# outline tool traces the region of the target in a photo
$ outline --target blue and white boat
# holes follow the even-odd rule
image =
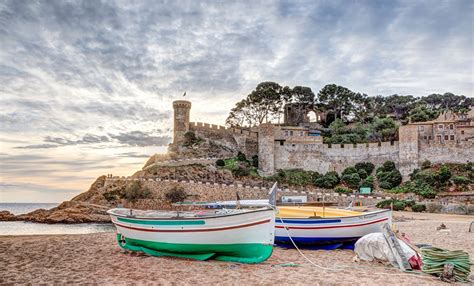
[[[391,210],[379,210],[368,212],[360,212],[333,208],[313,207],[301,207],[293,206],[289,207],[279,206],[275,226],[275,243],[284,246],[292,247],[293,243],[299,246],[316,248],[331,249],[339,248],[347,246],[351,248],[355,242],[361,237],[367,234],[382,231],[382,225],[386,223],[391,224]]]

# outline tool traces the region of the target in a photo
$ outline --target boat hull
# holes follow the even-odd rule
[[[285,246],[292,246],[293,242],[299,246],[320,246],[327,249],[336,248],[353,243],[363,236],[370,233],[382,231],[382,226],[385,222],[391,224],[391,210],[382,210],[365,213],[355,216],[334,217],[324,218],[283,218],[277,217],[275,227],[275,243]]]
[[[147,219],[140,219],[123,217],[111,215],[113,222],[117,229],[117,241],[122,248],[134,251],[140,251],[155,256],[171,256],[201,260],[212,259],[244,263],[259,263],[271,256],[274,240],[274,225],[275,215],[273,210],[261,210],[211,218],[185,218],[173,220]]]

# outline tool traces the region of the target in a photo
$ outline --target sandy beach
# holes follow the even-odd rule
[[[302,250],[306,256],[319,265],[331,269],[321,269],[310,264],[294,249],[288,250],[276,247],[271,258],[262,264],[250,265],[212,261],[198,261],[170,258],[159,258],[121,250],[115,242],[114,233],[98,233],[96,234],[36,236],[0,236],[0,284],[46,283],[51,284],[82,283],[113,284],[151,284],[170,285],[201,284],[290,285],[314,285],[393,284],[440,285],[445,283],[431,276],[401,273],[395,269],[375,262],[353,262],[354,252],[347,250],[326,251]],[[468,232],[470,222],[474,220],[474,216],[465,216],[398,212],[394,214],[396,228],[406,233],[414,243],[423,243],[452,250],[461,249],[468,252],[472,260],[474,256],[474,233]],[[439,232],[435,229],[443,222],[451,232]],[[281,265],[292,262],[297,266],[290,267]]]

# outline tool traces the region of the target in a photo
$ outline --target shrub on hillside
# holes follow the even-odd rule
[[[393,199],[390,199],[381,201],[378,203],[376,205],[377,208],[381,208],[390,209],[392,204],[393,204],[393,210],[397,211],[401,211],[405,209],[407,206],[407,202],[402,200]]]
[[[342,177],[346,175],[349,175],[355,173],[357,173],[358,172],[356,168],[354,167],[349,167],[345,168],[341,174],[341,178]]]
[[[353,189],[357,189],[359,186],[360,181],[361,183],[361,179],[358,173],[356,172],[357,173],[346,174],[341,177],[341,181],[351,188]]]
[[[347,188],[341,187],[336,187],[334,191],[337,193],[342,194],[352,194],[353,192],[352,190]]]
[[[312,171],[307,171],[300,169],[290,169],[288,170],[279,170],[274,178],[276,180],[280,183],[284,184],[297,185],[308,185],[312,184],[315,180],[321,176],[319,173]]]
[[[377,177],[379,181],[379,186],[384,189],[391,189],[398,186],[402,182],[402,178],[401,173],[396,169],[392,169],[394,170],[386,171],[381,171],[377,172]]]
[[[177,185],[173,187],[166,193],[165,194],[165,200],[170,203],[175,203],[184,201],[187,197],[188,196],[186,192],[182,186],[179,186]]]
[[[358,171],[357,169],[357,172],[360,178],[363,179],[364,179],[368,176],[367,172],[363,169],[359,169]]]
[[[392,161],[386,161],[385,163],[384,161],[383,167],[384,171],[391,171],[396,169],[395,163]]]
[[[216,166],[223,167],[225,166],[225,161],[221,159],[218,159],[216,162]]]
[[[427,169],[431,168],[431,162],[428,160],[426,160],[422,163],[421,168],[423,169]]]
[[[151,191],[139,181],[134,181],[132,182],[126,186],[125,190],[122,192],[121,197],[130,202],[134,202],[140,199],[147,199],[151,197],[152,195]]]
[[[242,177],[250,175],[250,169],[247,167],[240,165],[233,170],[232,169],[232,174],[236,177]]]
[[[444,165],[442,165],[438,173],[438,179],[440,184],[443,185],[447,183],[451,177],[452,175],[450,171],[448,166]]]
[[[422,204],[416,204],[412,206],[411,207],[412,211],[415,212],[422,212],[426,211],[426,205]]]
[[[469,178],[462,176],[453,176],[452,179],[453,183],[459,185],[467,185],[471,183],[471,180]]]
[[[369,162],[360,162],[355,165],[355,168],[358,170],[362,169],[366,171],[367,175],[370,175],[373,171],[375,167],[373,163]]]
[[[360,187],[371,187],[369,188],[373,189],[374,179],[374,177],[373,176],[369,176],[363,180],[360,184]]]
[[[332,172],[327,172],[326,174],[315,179],[314,184],[318,187],[329,189],[334,188],[338,183],[339,185],[340,180],[338,175],[337,172],[331,171]]]

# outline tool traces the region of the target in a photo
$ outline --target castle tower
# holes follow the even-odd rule
[[[174,116],[174,125],[173,140],[173,144],[176,144],[184,140],[184,135],[189,129],[190,116],[191,102],[183,100],[177,100],[173,102]]]
[[[275,129],[273,124],[267,123],[259,125],[258,142],[258,157],[259,163],[258,161],[259,169],[260,173],[265,176],[273,175],[275,170],[275,153],[274,148],[275,140],[274,142],[275,136]]]
[[[415,168],[418,168],[419,154],[419,149],[418,132],[417,130],[418,126],[414,125],[399,126],[399,169],[405,180],[408,176]]]

